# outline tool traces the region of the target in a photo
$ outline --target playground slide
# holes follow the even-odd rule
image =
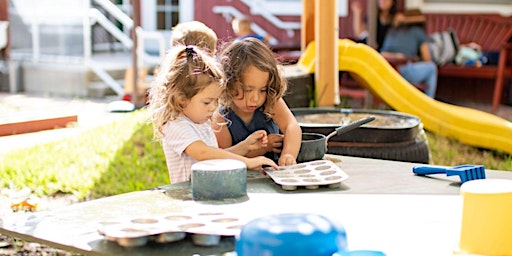
[[[499,150],[512,154],[512,122],[486,112],[474,109],[452,105],[437,101],[427,96],[408,82],[374,49],[364,44],[356,43],[348,39],[339,39],[338,43],[339,57],[339,70],[350,72],[357,81],[397,111],[411,114],[419,117],[424,125],[425,129],[444,136],[451,137],[465,144],[483,148]],[[308,73],[314,73],[315,65],[315,43],[311,42],[303,53],[297,65]]]

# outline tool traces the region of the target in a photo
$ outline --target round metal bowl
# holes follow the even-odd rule
[[[392,111],[378,110],[337,109],[333,108],[293,108],[292,111],[304,133],[318,133],[326,135],[332,132],[338,127],[367,116],[372,115],[377,119],[372,122],[355,129],[348,133],[335,136],[330,139],[330,141],[341,142],[384,143],[390,143],[414,141],[422,129],[421,125],[421,120],[417,117],[399,112]]]

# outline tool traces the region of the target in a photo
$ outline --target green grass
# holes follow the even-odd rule
[[[452,166],[464,164],[475,164],[484,165],[486,169],[512,171],[512,155],[503,152],[493,151],[495,150],[480,149],[470,146],[462,144],[456,140],[444,137],[433,133],[427,132],[428,142],[431,153],[431,163],[439,165]]]
[[[0,187],[13,186],[19,188],[30,187],[36,195],[53,195],[59,193],[71,193],[82,199],[97,198],[132,191],[151,188],[169,183],[168,173],[163,152],[159,143],[153,140],[152,126],[146,122],[146,111],[140,110],[125,115],[123,119],[86,131],[78,136],[11,152],[5,155],[0,155]]]
[[[169,179],[164,155],[160,143],[153,140],[153,133],[151,125],[146,122],[147,113],[145,109],[126,114],[121,120],[86,131],[78,136],[11,152],[0,156],[0,187],[13,186],[20,188],[28,187],[33,190],[36,195],[54,195],[60,193],[71,193],[82,199],[93,199],[127,192],[154,188],[169,183]],[[495,169],[512,171],[512,159],[510,155],[487,150],[482,150],[461,144],[453,140],[427,132],[432,162],[434,164],[451,166],[463,164],[482,164],[487,169]]]

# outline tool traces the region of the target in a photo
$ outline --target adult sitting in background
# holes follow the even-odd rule
[[[241,17],[233,19],[231,25],[232,23],[232,28],[234,32],[237,37],[233,40],[233,42],[237,42],[242,40],[242,39],[250,37],[259,39],[261,41],[267,43],[265,37],[259,35],[253,31],[251,27],[252,23],[251,19],[248,19],[250,18],[243,16],[245,17]]]
[[[394,27],[388,31],[384,41],[380,52],[384,57],[392,62],[406,63],[402,65],[398,65],[397,69],[404,78],[413,85],[425,84],[429,87],[425,89],[425,94],[434,99],[437,86],[437,65],[432,61],[429,49],[428,38],[424,30],[424,26],[426,19],[419,10],[409,10],[404,14],[395,14]]]
[[[380,49],[382,47],[385,36],[390,28],[391,28],[394,17],[397,12],[397,5],[396,0],[378,0],[378,16],[377,20],[376,37],[377,49]],[[352,21],[353,26],[353,30],[357,37],[357,41],[363,43],[367,43],[368,32],[367,25],[367,18],[364,19],[362,18],[363,10],[361,1],[362,0],[351,2],[351,8],[353,20]]]

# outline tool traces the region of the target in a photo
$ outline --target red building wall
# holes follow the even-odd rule
[[[278,28],[259,15],[251,15],[249,7],[239,0],[211,0],[207,1],[199,0],[194,0],[195,2],[194,15],[195,19],[206,24],[214,30],[217,34],[221,43],[230,41],[234,36],[230,23],[222,14],[213,13],[213,6],[233,6],[245,15],[249,16],[254,22],[267,31],[278,40],[280,44],[292,44],[300,46],[300,30],[295,30],[292,37],[288,36],[287,31]],[[348,13],[350,14],[346,17],[340,17],[339,24],[339,38],[353,38],[352,23],[352,17],[350,13],[350,3],[357,1],[361,1],[365,7],[367,1],[361,0],[349,0]],[[277,17],[284,21],[289,21],[300,22],[301,18],[300,16],[280,16]],[[403,9],[403,4],[404,0],[398,0],[398,5],[399,9]]]

